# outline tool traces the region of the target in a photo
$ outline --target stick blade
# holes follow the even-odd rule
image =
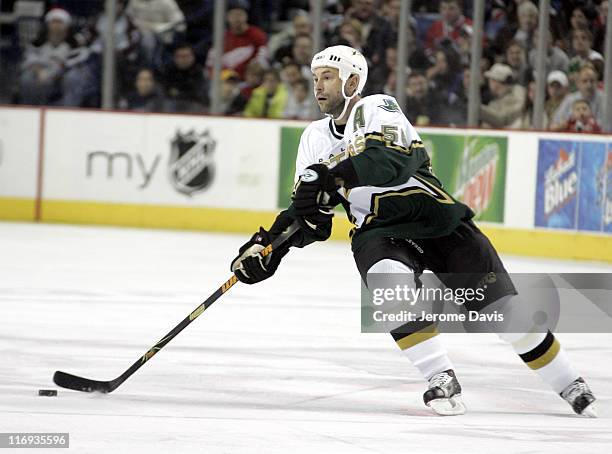
[[[112,391],[113,389],[110,382],[93,380],[77,376],[60,371],[56,371],[53,377],[54,383],[59,386],[65,388],[83,392],[95,392],[108,393]]]

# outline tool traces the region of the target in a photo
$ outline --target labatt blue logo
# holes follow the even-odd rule
[[[578,188],[578,181],[579,181],[576,163],[576,155],[575,151],[569,152],[560,147],[557,160],[545,170],[544,187],[544,214],[546,218],[557,212],[570,201],[576,197]]]

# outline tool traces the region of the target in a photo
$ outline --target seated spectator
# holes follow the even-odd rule
[[[282,63],[285,63],[291,61],[299,65],[302,77],[308,79],[312,77],[312,74],[310,70],[310,66],[313,55],[312,51],[313,43],[311,36],[297,36],[294,41],[292,49],[291,58]]]
[[[176,0],[185,17],[186,30],[185,31],[185,41],[190,43],[194,49],[198,62],[204,63],[208,52],[212,45],[213,27],[214,7],[215,3],[211,0]]]
[[[362,31],[361,41],[363,48],[363,53],[368,60],[371,66],[379,64],[384,64],[385,53],[385,49],[393,44],[393,33],[392,28],[388,21],[382,17],[377,9],[375,0],[351,0],[351,6],[345,15],[345,20],[349,18],[357,19],[362,25],[361,33]]]
[[[433,88],[443,97],[447,99],[451,92],[456,92],[459,88],[461,73],[461,66],[460,57],[449,42],[442,41],[439,48],[433,53],[435,64],[426,70],[426,74]]]
[[[536,82],[532,79],[527,85],[527,90],[524,108],[521,118],[519,128],[524,129],[530,129],[534,128],[534,108],[536,88]],[[548,118],[544,112],[541,129],[546,129],[548,124]]]
[[[515,81],[521,85],[526,86],[530,77],[530,71],[527,65],[525,49],[516,41],[510,41],[505,52],[505,62],[512,70]]]
[[[391,43],[397,43],[401,10],[401,0],[384,0],[382,6],[381,11],[382,11],[381,15],[391,25],[392,33]],[[415,32],[417,25],[417,21],[411,14],[408,19],[408,27],[417,37]]]
[[[226,69],[221,72],[221,91],[220,95],[221,101],[221,111],[222,115],[238,115],[242,113],[247,103],[247,99],[241,92],[239,87],[240,79],[237,73],[234,70]]]
[[[184,25],[185,17],[175,0],[129,0],[127,8],[127,13],[141,31],[148,31],[160,34],[173,29],[184,30]]]
[[[594,118],[588,102],[582,99],[576,99],[572,105],[572,111],[570,117],[561,130],[563,131],[572,132],[597,133],[601,132],[601,128]]]
[[[117,0],[116,7],[116,14],[114,23],[115,27],[114,32],[114,43],[116,51],[128,55],[137,53],[141,38],[141,34],[135,24],[127,13],[126,8],[127,0]],[[103,52],[105,35],[108,21],[106,14],[102,12],[95,20],[93,26],[85,29],[81,32],[83,39],[86,43],[95,52],[100,54]],[[129,56],[130,60],[136,58]]]
[[[548,32],[547,53],[545,70],[547,74],[553,71],[560,71],[567,74],[569,67],[569,58],[565,52],[554,44],[554,38],[551,30]],[[536,46],[529,51],[529,66],[532,68],[536,68],[538,55]],[[534,32],[534,42],[537,43],[538,39],[538,32],[537,28]]]
[[[553,130],[562,130],[571,116],[572,106],[576,100],[582,99],[588,102],[595,120],[599,125],[603,124],[603,115],[605,99],[603,93],[597,89],[597,78],[596,73],[592,66],[587,65],[580,70],[577,82],[578,91],[567,95],[561,103],[555,114],[551,128]]]
[[[592,33],[587,29],[573,29],[571,32],[572,54],[569,64],[569,80],[575,84],[581,68],[588,63],[597,60],[603,62],[603,56],[598,52],[592,49],[593,39]]]
[[[570,24],[572,29],[587,29],[591,28],[591,22],[595,20],[597,16],[596,10],[588,6],[583,4],[583,5],[578,6],[573,9],[570,18]]]
[[[445,124],[445,117],[446,101],[436,90],[430,90],[427,78],[423,72],[412,72],[408,78],[408,95],[406,99],[406,104],[403,110],[406,116],[411,123],[416,126],[438,125]]]
[[[293,18],[291,26],[287,27],[275,34],[271,36],[267,46],[268,48],[269,55],[273,56],[275,61],[283,61],[285,57],[290,56],[294,40],[298,36],[310,36],[312,33],[312,27],[309,14],[306,11],[300,10]]]
[[[66,63],[77,43],[70,34],[71,15],[63,9],[56,8],[49,11],[45,16],[45,27],[38,38],[26,48],[19,79],[19,87],[18,100],[20,104],[43,105],[59,100],[61,96],[61,80],[64,74]]]
[[[290,62],[283,66],[281,73],[281,78],[288,88],[294,84],[298,81],[302,79],[302,76],[300,67],[301,66],[291,60]]]
[[[252,94],[245,108],[244,113],[245,117],[274,118],[282,118],[287,101],[287,89],[281,82],[278,72],[274,69],[269,69],[264,72],[263,82],[261,86],[253,90]]]
[[[397,57],[397,49],[394,47],[387,47],[386,52],[385,65],[378,65],[373,68],[369,74],[364,91],[364,96],[383,93],[393,95],[395,94]],[[406,67],[407,74],[409,71],[407,65]]]
[[[545,105],[545,111],[550,124],[557,110],[568,93],[569,82],[567,77],[564,72],[558,71],[552,71],[547,78],[547,99]]]
[[[467,125],[467,108],[468,104],[469,82],[470,69],[469,66],[465,66],[462,71],[462,75],[461,84],[459,90],[450,94],[449,99],[448,106],[446,109],[446,119],[449,126],[462,126]]]
[[[383,0],[381,12],[382,17],[389,22],[394,32],[397,33],[399,26],[399,20],[401,12],[401,0]],[[414,21],[414,18],[410,17],[411,21]]]
[[[501,0],[493,0],[495,1],[485,2],[485,18],[484,31],[485,37],[488,42],[493,42],[500,31],[504,28],[508,26],[509,19],[508,2]]]
[[[461,83],[458,91],[450,93],[445,115],[447,123],[452,126],[466,126],[468,117],[467,113],[470,78],[470,65],[464,65],[462,72],[462,76]],[[481,73],[478,74],[479,78],[479,85],[480,99],[482,104],[487,104],[493,99],[487,83],[484,74],[490,67],[490,65],[481,64]]]
[[[500,63],[496,63],[484,74],[487,79],[490,92],[493,98],[488,104],[480,106],[480,118],[483,126],[487,127],[504,128],[515,128],[520,126],[521,115],[523,114],[526,98],[525,88],[515,83],[513,76],[512,70],[509,66]]]
[[[601,53],[605,52],[604,44],[606,33],[606,29],[607,17],[609,6],[609,0],[602,0],[597,9],[597,16],[594,22],[594,41],[593,48]]]
[[[134,85],[134,90],[125,97],[120,100],[119,105],[120,109],[126,109],[141,112],[164,112],[166,108],[164,97],[154,78],[153,72],[147,68],[143,68],[137,74]]]
[[[265,71],[262,65],[256,60],[252,60],[247,67],[245,73],[244,82],[240,83],[239,87],[243,96],[248,100],[251,95],[253,90],[261,85]]]
[[[439,11],[441,19],[432,23],[426,34],[425,41],[425,48],[432,52],[439,45],[441,41],[447,39],[457,46],[459,46],[458,40],[463,36],[472,36],[472,21],[463,15],[463,0],[441,0],[439,4]]]
[[[158,40],[167,45],[173,43],[175,31],[182,32],[186,30],[184,14],[178,6],[175,0],[129,0],[126,12],[140,31],[142,35],[142,43],[149,63],[153,62],[155,52],[158,45]]]
[[[494,65],[496,58],[495,54],[489,49],[485,48],[484,47],[480,63],[480,76],[479,81],[480,85],[480,102],[483,104],[487,104],[491,101],[493,97],[490,91],[488,82],[485,73]],[[464,62],[464,67],[469,67],[471,63],[467,62]]]
[[[116,66],[122,68],[117,74],[118,92],[122,95],[133,88],[133,82],[136,78],[139,71],[145,63],[141,50],[141,34],[127,14],[126,9],[127,0],[118,0],[116,6],[116,11],[114,41],[116,60]],[[104,48],[105,32],[108,22],[106,14],[102,13],[95,21],[92,26],[82,30],[81,35],[84,42],[91,50],[95,54],[101,57]]]
[[[518,6],[518,29],[513,39],[523,46],[523,48],[529,50],[535,47],[534,34],[538,24],[538,7],[529,1],[525,1]]]
[[[202,66],[196,62],[194,50],[189,44],[178,44],[173,51],[173,60],[164,71],[162,79],[165,90],[168,97],[173,103],[175,112],[203,112],[208,105],[207,86],[207,81],[204,76],[204,71]]]
[[[361,22],[355,19],[346,19],[339,27],[337,31],[337,39],[334,45],[340,44],[349,46],[359,51],[363,52],[362,43],[362,27]]]
[[[300,79],[291,85],[288,94],[288,99],[284,113],[283,118],[307,120],[312,118],[312,102],[309,97],[310,90],[308,81],[304,79]]]
[[[238,74],[241,79],[244,79],[247,67],[251,61],[255,60],[264,68],[268,66],[267,49],[266,47],[267,37],[266,33],[258,27],[249,24],[248,19],[248,9],[245,2],[234,0],[229,3],[226,18],[228,26],[225,32],[224,41],[224,53],[222,59],[223,68],[234,69]],[[214,55],[214,51],[212,48],[208,55],[207,63],[207,67],[212,68]]]

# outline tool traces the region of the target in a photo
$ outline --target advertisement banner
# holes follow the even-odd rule
[[[423,133],[422,138],[426,148],[430,154],[434,172],[454,198],[470,206],[476,213],[476,220],[502,223],[504,219],[504,214],[507,150],[507,138],[496,136],[472,136]]]
[[[50,200],[85,201],[131,204],[144,204],[258,210],[272,210],[276,208],[277,183],[267,176],[278,174],[277,148],[278,144],[278,127],[273,123],[237,119],[179,115],[154,115],[49,111],[47,115],[44,197]]]
[[[607,155],[606,144],[601,142],[581,142],[581,154],[579,174],[578,205],[578,223],[577,228],[580,230],[601,231],[603,230],[605,202]]]
[[[537,171],[535,225],[542,227],[572,229],[576,228],[578,200],[577,194],[578,192],[580,148],[580,142],[552,140],[539,140],[539,147]]]
[[[539,140],[539,147],[536,192],[536,207],[535,226],[599,232],[612,232],[612,155],[611,144],[599,141],[575,141]]]
[[[301,135],[305,128],[303,127],[281,127],[280,152],[279,182],[278,187],[278,208],[285,209],[291,204],[291,194],[294,186],[295,170],[295,164]]]
[[[0,108],[0,197],[32,199],[36,197],[39,145],[40,111],[35,109],[13,108]]]
[[[598,181],[600,181],[602,198],[603,209],[602,230],[608,233],[612,233],[612,142],[608,144],[605,164],[598,174]]]

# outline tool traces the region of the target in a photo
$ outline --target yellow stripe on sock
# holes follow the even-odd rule
[[[401,350],[406,350],[414,346],[438,335],[439,333],[434,325],[430,325],[417,332],[408,334],[406,337],[395,341]]]
[[[536,370],[541,368],[547,365],[555,359],[560,350],[560,344],[556,338],[550,347],[543,355],[536,359],[530,362],[526,363],[531,369]]]

